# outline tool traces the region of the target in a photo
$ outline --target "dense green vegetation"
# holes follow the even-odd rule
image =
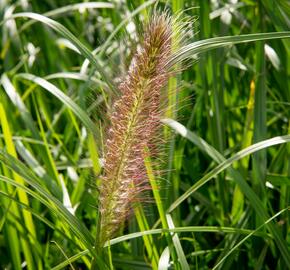
[[[0,201],[0,269],[207,269],[290,269],[289,203],[290,199],[290,115],[289,65],[290,7],[287,0],[211,0],[174,0],[162,1],[126,0],[102,2],[89,2],[45,0],[1,0],[0,5]],[[162,139],[166,153],[162,155],[163,173],[160,178],[151,170],[159,159],[153,158],[144,160],[152,189],[146,196],[145,203],[135,203],[131,216],[120,228],[115,237],[102,248],[95,248],[98,219],[98,195],[102,170],[103,146],[109,124],[108,117],[114,100],[118,94],[118,84],[128,68],[155,4],[159,8],[188,22],[183,43],[174,43],[175,56],[171,63],[175,72],[165,89],[167,102],[163,123]]]

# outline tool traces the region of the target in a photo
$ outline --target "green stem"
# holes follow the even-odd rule
[[[147,148],[144,150],[147,157],[146,157],[144,161],[146,168],[149,181],[152,188],[153,195],[156,203],[161,222],[163,228],[165,229],[169,229],[169,228],[166,217],[162,202],[159,191],[159,188],[152,169],[151,162],[149,155],[149,149]],[[175,263],[175,267],[176,265],[178,270],[179,268],[178,259],[176,251],[174,247],[172,239],[170,234],[169,233],[165,233],[166,240],[173,260]]]

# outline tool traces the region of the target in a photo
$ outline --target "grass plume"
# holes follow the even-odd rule
[[[145,153],[143,148],[152,146],[153,141],[160,126],[161,105],[161,90],[167,83],[169,76],[169,72],[167,63],[171,55],[171,40],[172,36],[171,17],[166,13],[154,13],[146,28],[143,41],[140,48],[136,53],[129,68],[128,72],[124,80],[119,86],[121,94],[120,98],[115,101],[110,119],[111,125],[107,135],[104,157],[105,157],[104,170],[100,192],[101,233],[100,238],[100,244],[102,244],[111,237],[128,215],[130,211],[132,203],[140,198],[140,195],[148,186],[146,171],[144,164]]]

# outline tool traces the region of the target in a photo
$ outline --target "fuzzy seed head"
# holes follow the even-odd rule
[[[149,188],[144,160],[145,156],[144,151],[145,147],[153,148],[154,138],[160,127],[161,103],[161,91],[168,81],[169,73],[166,64],[170,58],[171,54],[171,38],[172,34],[171,19],[167,13],[157,14],[155,12],[145,30],[144,39],[139,50],[136,53],[129,68],[127,75],[119,86],[121,94],[120,98],[115,101],[110,119],[110,126],[105,144],[104,156],[105,160],[100,192],[101,233],[100,240],[101,245],[110,239],[119,226],[127,217],[130,212],[133,203],[140,199],[140,194],[145,190]]]

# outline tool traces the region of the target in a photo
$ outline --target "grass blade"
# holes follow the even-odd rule
[[[115,86],[110,78],[106,73],[103,68],[85,45],[84,45],[66,28],[61,24],[45,16],[36,13],[28,12],[22,12],[24,13],[19,13],[15,14],[1,22],[0,26],[4,24],[7,21],[11,19],[20,18],[29,18],[40,22],[48,26],[53,29],[66,38],[79,50],[82,55],[88,59],[89,59],[93,66],[95,66],[97,70],[101,75],[102,79],[106,82],[109,88],[113,91],[115,90]]]
[[[172,204],[168,210],[168,213],[172,211],[194,192],[222,171],[227,168],[231,166],[234,162],[239,160],[244,157],[263,149],[276,145],[285,143],[290,142],[290,135],[283,135],[285,136],[280,136],[266,140],[260,142],[252,145],[238,152],[230,158],[222,161],[217,167],[208,173],[198,181],[182,195]],[[231,173],[238,177],[233,178],[237,183],[244,194],[250,201],[252,206],[256,211],[259,216],[264,220],[268,220],[268,215],[264,208],[263,204],[255,193],[247,183],[238,174],[237,176],[232,170]],[[286,263],[290,266],[290,254],[289,254],[286,242],[282,238],[281,234],[274,225],[271,223],[267,226],[275,238],[277,244]],[[173,120],[169,119],[164,119],[163,122],[166,123],[174,129],[181,135],[191,141],[195,142],[195,137],[191,131],[187,130],[184,126],[177,122]],[[216,155],[217,151],[214,152]]]
[[[44,79],[27,73],[22,73],[24,74],[18,74],[17,77],[32,81],[33,82],[39,85],[48,91],[56,97],[70,109],[74,112],[76,116],[80,119],[90,132],[92,132],[95,136],[99,134],[99,132],[96,126],[87,115],[86,112],[81,109],[71,98],[66,95],[59,89],[51,83]]]
[[[276,39],[289,38],[290,36],[290,32],[279,32],[265,33],[251,34],[235,36],[230,36],[211,38],[194,42],[181,48],[169,62],[168,65],[172,66],[177,63],[185,60],[192,57],[194,55],[214,49],[235,44],[245,43],[250,42],[262,40]]]

